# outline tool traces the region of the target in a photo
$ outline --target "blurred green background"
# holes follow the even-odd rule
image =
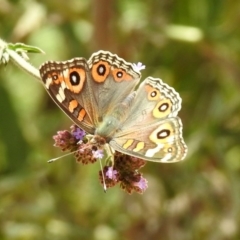
[[[112,51],[130,62],[141,62],[147,66],[142,78],[147,76],[160,77],[179,92],[183,100],[180,116],[183,122],[183,134],[189,150],[186,160],[180,163],[168,164],[147,163],[143,171],[150,185],[143,195],[136,194],[129,195],[116,186],[105,194],[98,180],[99,164],[84,166],[76,164],[71,156],[49,165],[46,160],[62,155],[61,151],[53,147],[52,137],[57,130],[68,129],[72,122],[56,106],[48,96],[41,84],[12,64],[0,68],[0,239],[21,240],[55,239],[60,240],[70,239],[91,240],[159,240],[163,239],[176,240],[208,239],[215,240],[240,239],[240,53],[240,1],[206,0],[183,0],[179,1],[167,0],[115,0],[55,0],[51,1],[21,0],[0,0],[0,37],[9,42],[21,42],[37,46],[46,51],[45,55],[30,55],[31,63],[36,66],[47,60],[65,60],[78,56],[89,57],[94,51],[102,49]]]

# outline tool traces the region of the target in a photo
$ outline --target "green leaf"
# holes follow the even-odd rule
[[[28,45],[21,43],[14,43],[16,44],[9,43],[7,47],[8,49],[18,52],[36,53],[46,53],[43,50],[35,46]]]

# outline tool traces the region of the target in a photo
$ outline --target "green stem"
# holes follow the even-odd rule
[[[3,51],[7,52],[10,58],[10,60],[20,68],[26,72],[30,74],[36,78],[37,80],[41,81],[41,76],[40,78],[39,70],[33,66],[23,58],[17,53],[14,51],[10,49],[8,49],[8,46],[6,42],[4,42],[0,37],[0,49]]]

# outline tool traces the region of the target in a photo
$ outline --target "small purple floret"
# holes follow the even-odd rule
[[[118,171],[113,169],[113,167],[108,167],[108,169],[106,173],[106,175],[109,179],[116,180],[117,179],[117,175]]]
[[[139,182],[135,182],[133,185],[144,191],[145,190],[147,189],[148,185],[147,184],[147,180],[142,177],[141,178]]]
[[[101,150],[92,151],[93,155],[94,158],[98,159],[102,159],[104,155],[103,150],[99,149]]]
[[[72,133],[75,138],[80,141],[80,140],[84,140],[83,139],[86,134],[85,131],[79,128],[76,128]]]

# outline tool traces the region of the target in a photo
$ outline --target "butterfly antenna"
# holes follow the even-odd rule
[[[103,178],[103,187],[105,194],[107,190],[106,182],[105,184],[105,179],[103,170],[102,163],[101,159],[99,159],[100,166]]]
[[[48,160],[47,162],[50,163],[54,162],[62,158],[72,154],[80,150],[76,150],[76,151],[71,152],[64,155],[60,156],[59,157]]]
[[[102,163],[101,159],[99,159],[100,166],[103,178],[103,187],[105,194],[107,190],[107,188],[106,184],[103,170]],[[72,154],[78,151],[78,150],[71,152],[66,154],[59,157],[48,160],[48,163],[51,163],[56,161],[62,158]]]

